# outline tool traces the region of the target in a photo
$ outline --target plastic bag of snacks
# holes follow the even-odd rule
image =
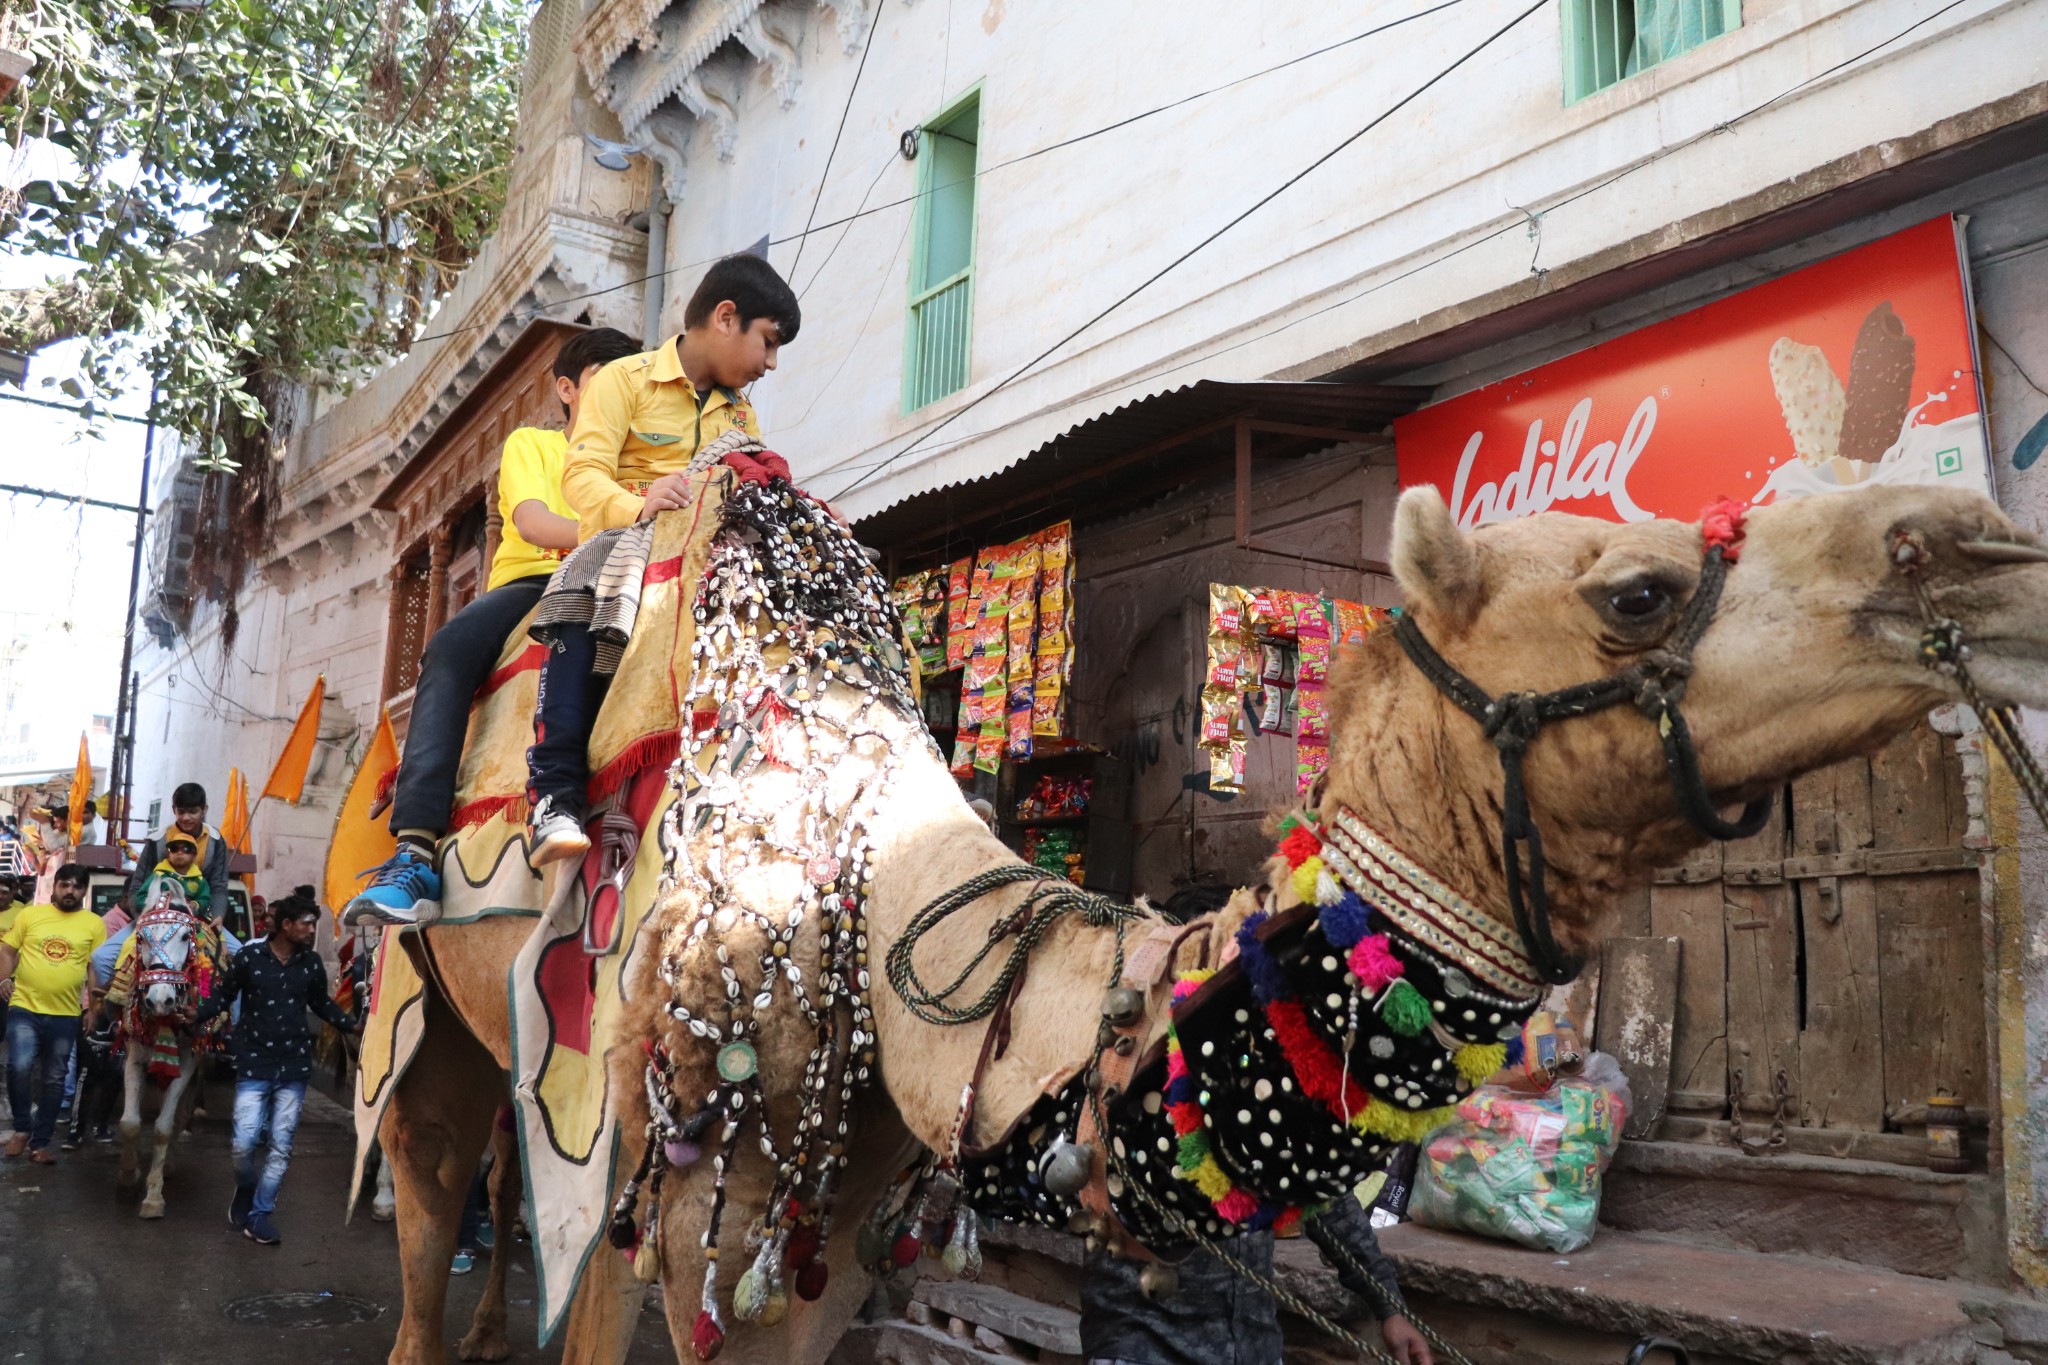
[[[1457,1106],[1457,1120],[1431,1134],[1424,1142],[1408,1215],[1425,1226],[1466,1231],[1555,1252],[1579,1251],[1593,1240],[1599,1205],[1601,1176],[1618,1145],[1631,1100],[1627,1083],[1613,1057],[1595,1052],[1580,1075],[1563,1079],[1545,1093],[1532,1094],[1491,1084],[1480,1087]]]

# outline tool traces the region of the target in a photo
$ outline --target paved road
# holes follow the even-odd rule
[[[354,1141],[344,1111],[323,1096],[310,1095],[276,1218],[283,1245],[260,1248],[228,1227],[224,1214],[233,1189],[225,1117],[231,1087],[218,1080],[208,1087],[214,1116],[200,1119],[177,1149],[166,1185],[169,1214],[161,1221],[140,1221],[132,1201],[116,1200],[114,1148],[88,1147],[49,1168],[0,1159],[0,1365],[228,1365],[249,1360],[298,1365],[382,1365],[393,1341],[401,1297],[394,1228],[368,1219],[367,1200],[353,1225],[343,1225],[342,1208]],[[527,1247],[516,1248],[508,1289],[513,1362],[557,1361],[561,1346],[535,1347],[534,1277]],[[449,1307],[449,1360],[481,1292],[484,1267],[453,1282]],[[658,1310],[644,1314],[631,1365],[653,1365],[676,1359]],[[270,1321],[241,1322],[228,1310],[239,1303]],[[358,1323],[341,1320],[356,1303],[369,1318]],[[309,1316],[324,1325],[277,1325]],[[266,1306],[269,1295],[304,1296]]]

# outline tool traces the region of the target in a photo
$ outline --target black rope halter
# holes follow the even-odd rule
[[[1717,609],[1729,567],[1724,544],[1712,544],[1705,554],[1698,586],[1668,641],[1612,676],[1545,693],[1513,692],[1492,697],[1444,660],[1426,638],[1412,615],[1403,612],[1396,625],[1396,638],[1419,671],[1462,710],[1479,722],[1499,751],[1503,772],[1502,852],[1508,895],[1516,926],[1532,961],[1547,980],[1560,984],[1575,979],[1583,964],[1560,949],[1551,930],[1542,837],[1530,814],[1523,778],[1524,755],[1545,722],[1578,717],[1628,701],[1657,725],[1668,772],[1682,815],[1706,835],[1725,842],[1759,832],[1769,818],[1773,798],[1767,795],[1747,804],[1736,821],[1723,820],[1701,774],[1698,756],[1680,707],[1692,669],[1691,656]],[[1528,847],[1526,894],[1520,845]]]

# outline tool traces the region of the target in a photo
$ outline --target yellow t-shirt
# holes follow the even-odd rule
[[[759,440],[759,424],[745,397],[720,387],[701,400],[681,366],[678,336],[655,350],[611,362],[590,381],[580,400],[576,427],[568,434],[569,454],[563,476],[564,493],[579,522],[579,539],[587,540],[598,532],[634,524],[641,510],[647,485],[662,475],[683,470],[703,445],[738,427]]]
[[[497,483],[498,506],[502,523],[500,540],[485,587],[488,591],[533,575],[553,573],[564,557],[564,552],[535,546],[520,536],[514,521],[514,510],[526,501],[540,501],[551,512],[573,520],[576,515],[564,497],[563,480],[567,441],[564,432],[534,428],[518,428],[508,435],[503,448]]]
[[[87,908],[66,913],[49,904],[37,904],[21,912],[3,940],[19,953],[11,1005],[37,1014],[76,1017],[81,1013],[81,994],[86,982],[91,953],[103,944],[108,936],[102,918]]]
[[[4,937],[12,927],[21,912],[27,908],[27,904],[20,902],[15,902],[5,908],[0,908],[0,941],[4,941]]]

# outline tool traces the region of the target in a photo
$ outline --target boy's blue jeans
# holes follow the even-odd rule
[[[8,1088],[14,1130],[30,1136],[30,1150],[47,1150],[53,1138],[58,1112],[64,1100],[66,1072],[79,1031],[79,1015],[44,1015],[13,1005],[6,1013],[6,1047],[8,1067]],[[40,1080],[41,1102],[31,1113],[36,1081]]]
[[[252,1212],[269,1215],[275,1208],[278,1191],[288,1165],[307,1082],[241,1078],[236,1084],[231,1140],[237,1185],[255,1188]],[[267,1130],[267,1153],[258,1169],[257,1150]]]

